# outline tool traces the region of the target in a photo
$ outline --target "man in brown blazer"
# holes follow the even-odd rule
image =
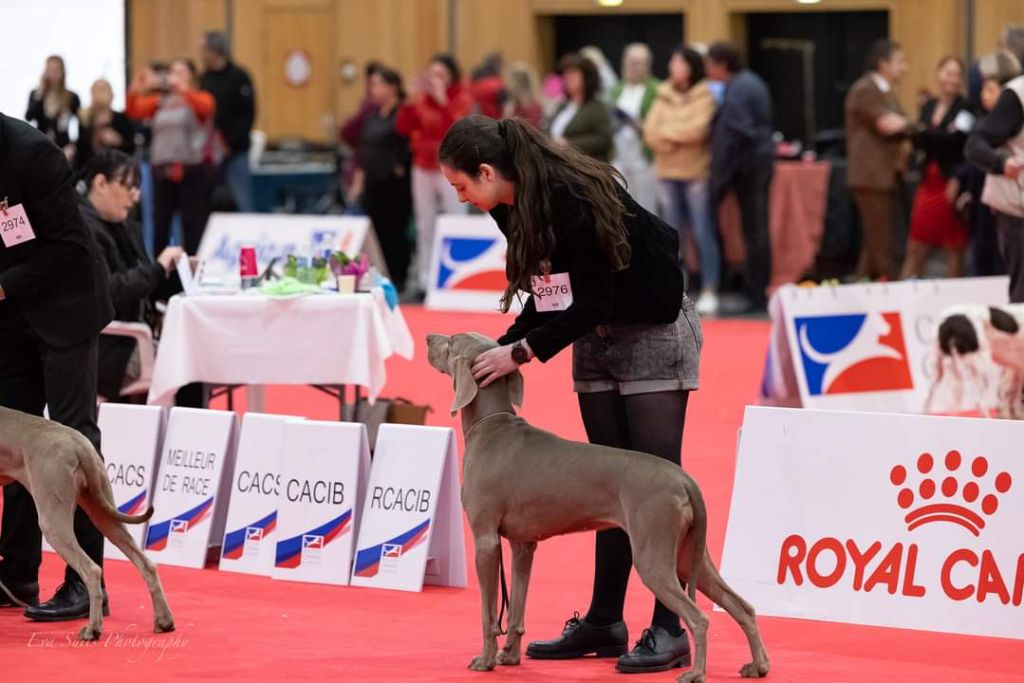
[[[891,237],[898,199],[899,175],[901,164],[901,143],[909,124],[893,90],[907,70],[907,62],[899,43],[884,39],[873,44],[868,54],[867,63],[868,72],[852,85],[845,101],[846,135],[848,162],[847,183],[859,211],[863,227],[862,247],[857,272],[858,277],[894,279],[896,275]]]

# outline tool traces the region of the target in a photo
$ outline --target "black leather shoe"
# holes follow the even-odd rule
[[[11,607],[24,607],[25,604],[31,606],[38,605],[39,600],[38,597],[39,588],[37,582],[21,582],[3,581],[3,586],[0,586],[0,608]],[[9,595],[7,591],[11,591]]]
[[[33,607],[26,609],[24,615],[30,619],[42,622],[53,622],[87,618],[89,614],[89,598],[86,586],[80,581],[66,582],[59,587],[51,600]],[[103,616],[109,616],[108,596],[104,588],[103,593],[102,612]]]
[[[689,666],[691,662],[690,645],[685,631],[678,637],[673,637],[662,627],[653,627],[645,630],[632,651],[619,657],[615,670],[626,673],[641,673],[666,671],[676,667]]]
[[[625,623],[621,621],[605,626],[596,626],[580,619],[577,611],[566,623],[561,637],[553,640],[531,642],[526,649],[526,656],[536,659],[572,659],[594,654],[598,657],[618,657],[626,652],[628,641],[628,633]]]

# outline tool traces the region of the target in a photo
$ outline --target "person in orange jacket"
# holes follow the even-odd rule
[[[153,132],[149,155],[154,177],[154,252],[159,254],[169,243],[171,223],[175,212],[180,212],[186,253],[196,254],[208,218],[218,146],[213,126],[215,101],[211,93],[196,88],[196,66],[188,57],[174,58],[166,75],[159,75],[150,67],[136,75],[128,92],[126,114],[132,119],[149,122]]]

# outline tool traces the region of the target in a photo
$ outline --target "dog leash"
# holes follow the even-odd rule
[[[20,607],[28,609],[31,606],[16,597],[11,590],[7,588],[5,584],[0,580],[0,588],[7,596],[10,600]],[[503,591],[504,589],[504,576],[502,576]]]
[[[502,544],[499,536],[499,572],[501,592],[501,605],[498,617],[498,631],[497,635],[507,635],[508,631],[508,624],[502,625],[506,615],[506,610],[509,605],[509,600],[505,574],[504,568]]]

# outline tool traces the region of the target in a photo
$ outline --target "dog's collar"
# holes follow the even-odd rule
[[[505,411],[501,411],[499,412],[493,413],[482,418],[473,423],[466,431],[464,435],[467,440],[470,433],[477,425],[490,418],[500,415],[510,415],[515,416],[515,412]]]

